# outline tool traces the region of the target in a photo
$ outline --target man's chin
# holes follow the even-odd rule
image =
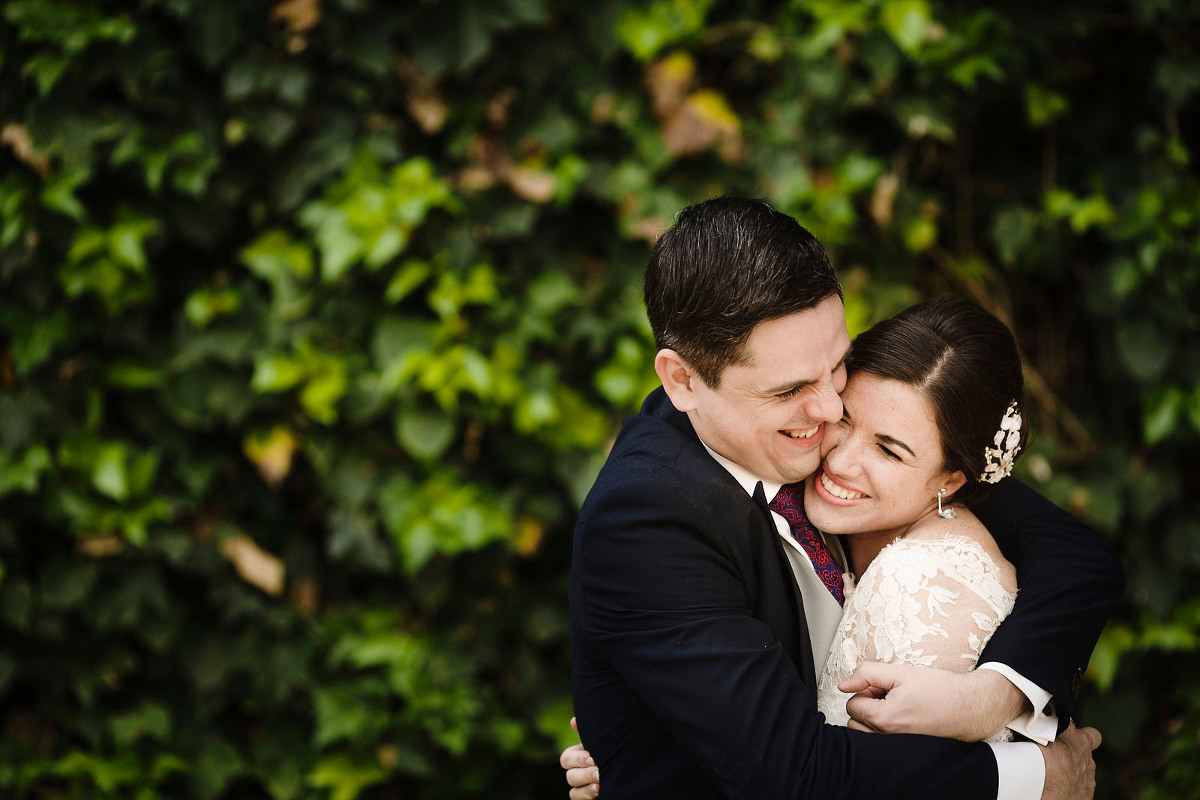
[[[801,483],[814,473],[817,469],[819,465],[819,460],[813,460],[812,464],[805,464],[790,466],[788,470],[784,471],[781,477],[783,478],[782,483],[787,484]]]

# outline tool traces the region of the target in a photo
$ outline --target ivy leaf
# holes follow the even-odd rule
[[[1143,418],[1143,430],[1146,443],[1152,445],[1157,443],[1175,431],[1184,407],[1184,392],[1177,387],[1171,386],[1154,392],[1147,400]]]
[[[128,748],[143,738],[165,741],[169,738],[172,728],[170,712],[163,706],[153,702],[144,702],[131,711],[113,716],[109,723],[113,738],[118,747]]]
[[[695,34],[702,30],[707,13],[714,0],[655,0],[643,6],[635,5],[623,5],[615,27],[616,36],[633,55],[643,61],[647,61],[666,47]]]
[[[1004,262],[1010,264],[1016,263],[1030,247],[1037,232],[1039,219],[1036,213],[1026,207],[1013,207],[999,213],[993,226],[992,238]]]
[[[453,418],[441,411],[423,411],[408,408],[399,410],[396,419],[396,428],[395,432],[397,443],[416,459],[424,461],[431,461],[441,457],[453,442],[456,432]]]
[[[97,491],[119,502],[125,501],[129,494],[128,450],[123,443],[108,443],[100,446],[96,452],[92,468],[92,482]]]
[[[910,56],[916,54],[925,40],[932,18],[928,3],[923,0],[885,0],[880,7],[880,17],[883,27],[901,49]]]
[[[1040,128],[1050,124],[1065,114],[1069,107],[1066,98],[1061,94],[1035,83],[1029,83],[1026,87],[1026,100],[1027,116],[1032,126]]]
[[[1115,220],[1115,215],[1112,208],[1104,194],[1096,192],[1078,203],[1070,215],[1070,224],[1073,230],[1078,233],[1083,233],[1093,227],[1109,227]]]
[[[1144,382],[1150,382],[1162,376],[1174,355],[1176,345],[1174,340],[1150,320],[1133,320],[1120,324],[1116,334],[1117,352],[1126,370],[1136,378]]]
[[[309,375],[306,366],[300,359],[290,355],[269,355],[261,358],[256,362],[250,386],[257,393],[271,393],[285,391],[298,385]]]
[[[348,387],[348,368],[344,358],[328,355],[321,358],[300,393],[300,401],[306,412],[314,419],[324,424],[333,424],[338,418],[337,405],[345,395]]]
[[[87,213],[85,208],[75,195],[75,191],[90,178],[90,170],[79,168],[51,174],[47,180],[42,191],[41,199],[46,208],[61,213],[77,222],[82,222],[86,219]]]
[[[307,245],[292,241],[285,232],[276,229],[266,231],[241,252],[242,261],[252,272],[260,277],[272,282],[293,278],[305,280],[311,276],[313,269],[313,256]]]
[[[31,493],[36,491],[42,475],[52,467],[49,451],[45,446],[38,444],[32,446],[18,459],[10,461],[6,456],[0,453],[0,496],[16,491]]]
[[[383,704],[386,700],[382,692],[371,692],[370,687],[348,686],[321,687],[313,696],[316,726],[312,741],[320,749],[341,740],[353,741],[378,733],[386,724],[386,715]]]
[[[350,760],[349,756],[339,755],[323,757],[308,775],[308,783],[314,787],[331,790],[330,800],[355,800],[362,791],[368,787],[380,783],[386,779],[387,773],[376,764]]]
[[[132,784],[140,777],[140,770],[134,754],[128,751],[113,758],[109,758],[79,750],[73,750],[56,763],[55,772],[65,777],[85,778],[96,786],[104,794],[124,793],[117,790]]]
[[[1200,382],[1190,392],[1187,404],[1187,410],[1188,418],[1192,427],[1195,432],[1200,433]]]
[[[197,753],[191,770],[197,779],[197,787],[203,797],[213,800],[222,794],[225,788],[243,769],[240,757],[236,749],[223,739],[210,734],[203,741]]]
[[[1103,691],[1109,691],[1116,677],[1122,656],[1131,650],[1134,643],[1134,638],[1128,626],[1113,622],[1102,631],[1088,666],[1086,676]]]
[[[27,77],[32,77],[37,85],[38,93],[44,97],[49,94],[71,62],[70,58],[44,51],[32,57],[26,61],[22,69],[22,74]]]
[[[397,271],[390,281],[385,291],[384,296],[388,303],[394,304],[398,303],[424,282],[432,274],[432,268],[430,262],[418,260],[407,260]]]

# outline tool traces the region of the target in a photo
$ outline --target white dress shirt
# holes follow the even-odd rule
[[[813,662],[819,673],[841,621],[842,607],[821,580],[806,553],[794,537],[787,520],[773,511],[772,516],[781,538],[804,603],[805,616],[814,653]],[[997,763],[999,777],[997,800],[1040,800],[1045,780],[1045,762],[1037,745],[1030,742],[989,742]],[[1055,738],[1058,720],[1049,707],[1051,695],[1005,665],[988,662],[977,667],[998,672],[1008,678],[1030,701],[1033,710],[1007,725],[1014,731],[1043,744]],[[718,454],[705,444],[706,449],[752,497],[759,482],[769,502],[782,485],[757,478],[743,468]],[[845,566],[845,555],[837,538],[820,533],[835,560]]]

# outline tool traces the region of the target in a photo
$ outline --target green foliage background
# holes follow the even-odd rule
[[[0,9],[0,793],[5,797],[223,798],[566,797],[556,754],[571,738],[565,594],[573,516],[619,423],[655,383],[639,288],[650,242],[685,204],[723,193],[765,196],[828,243],[844,275],[852,333],[922,297],[953,291],[973,296],[1013,323],[1024,348],[1038,433],[1023,476],[1106,534],[1124,558],[1130,591],[1099,645],[1083,688],[1084,722],[1101,726],[1100,797],[1195,797],[1200,783],[1200,525],[1195,498],[1200,488],[1200,187],[1195,168],[1200,120],[1200,9],[1182,0],[1072,4],[1011,2],[627,0],[284,0],[9,0]]]

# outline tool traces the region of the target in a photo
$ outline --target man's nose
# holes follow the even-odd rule
[[[818,422],[835,423],[841,420],[843,413],[843,408],[841,400],[832,382],[830,381],[815,387],[805,411],[811,418]]]

